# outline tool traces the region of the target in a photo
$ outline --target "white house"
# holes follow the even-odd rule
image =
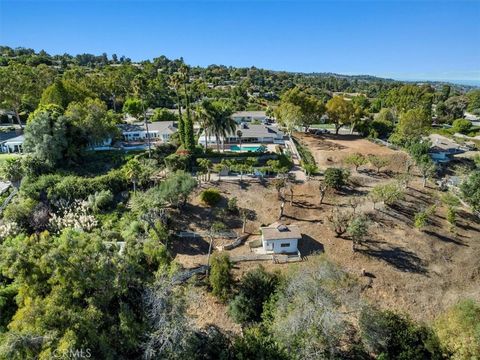
[[[262,123],[267,119],[266,112],[264,111],[239,111],[232,114],[231,117],[234,121],[238,124],[245,122],[249,122],[256,121]]]
[[[267,227],[261,227],[263,250],[267,253],[298,253],[298,240],[302,238],[302,236],[299,227],[295,225],[284,225],[276,222]]]
[[[0,143],[1,150],[2,152],[11,153],[19,153],[23,152],[23,144],[25,139],[23,135],[21,135],[9,139],[4,141]]]
[[[239,131],[241,132],[241,139],[242,143],[276,143],[283,144],[284,133],[275,126],[270,125],[241,123],[241,124],[236,126],[236,130],[225,138],[221,138],[219,142],[224,143],[237,144],[240,142]],[[205,132],[202,132],[199,138],[199,144],[205,145],[208,140],[208,144],[216,144],[216,136],[212,134],[205,138]]]
[[[150,137],[153,141],[157,141],[166,142],[170,139],[171,135],[177,131],[177,124],[172,121],[161,121],[157,122],[148,123],[148,133]],[[131,124],[123,124],[119,125],[122,135],[123,140],[128,141],[142,141],[147,139],[147,130],[143,121],[139,123]]]

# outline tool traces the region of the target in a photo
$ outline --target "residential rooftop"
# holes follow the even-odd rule
[[[299,227],[296,225],[286,225],[276,222],[267,227],[261,227],[262,236],[264,240],[275,240],[296,239],[301,239],[302,237]]]

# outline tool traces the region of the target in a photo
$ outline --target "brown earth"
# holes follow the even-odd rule
[[[392,164],[384,173],[378,174],[365,168],[357,174],[352,169],[352,180],[356,185],[341,193],[331,193],[326,196],[324,204],[319,205],[318,183],[314,180],[294,186],[293,204],[286,203],[283,221],[288,224],[294,223],[299,225],[303,235],[299,248],[306,260],[296,264],[309,267],[309,259],[321,253],[357,278],[364,286],[363,294],[365,299],[383,308],[397,310],[408,313],[416,320],[431,321],[441,312],[460,299],[468,297],[480,300],[480,223],[467,208],[460,209],[456,229],[452,231],[446,219],[446,209],[439,200],[440,192],[432,188],[422,188],[420,178],[415,179],[407,191],[405,200],[397,202],[393,207],[381,206],[379,210],[374,210],[366,195],[375,184],[391,181],[396,174],[404,169],[405,154],[382,147],[363,139],[322,139],[306,136],[301,139],[309,146],[319,164],[326,166],[326,158],[336,159],[332,165],[338,166],[346,155],[357,152],[392,156]],[[204,184],[199,188],[217,187],[226,199],[236,197],[239,207],[254,209],[258,219],[247,223],[247,232],[257,234],[260,225],[269,224],[277,220],[280,206],[275,188],[257,182],[246,183],[241,186],[236,182],[222,182],[213,184]],[[369,237],[356,253],[352,252],[352,242],[347,238],[337,238],[331,228],[327,217],[335,206],[352,212],[348,204],[353,195],[364,201],[356,210],[357,213],[366,213],[370,220]],[[194,196],[189,204],[176,218],[182,229],[207,230],[214,219],[220,219],[240,233],[242,223],[235,217],[204,206],[198,202],[198,196]],[[178,240],[175,245],[176,261],[188,268],[206,263],[208,240],[199,238]],[[239,331],[226,314],[226,307],[214,301],[209,294],[200,289],[204,311],[196,310],[199,325],[213,323],[227,330]],[[244,262],[235,264],[235,274],[238,278],[243,273],[261,264],[268,270],[286,271],[294,265],[259,262]],[[438,205],[423,232],[413,228],[414,213],[434,204]],[[251,253],[246,244],[228,252],[233,255]],[[225,239],[215,239],[214,244],[232,241]],[[226,200],[220,206],[225,206]]]

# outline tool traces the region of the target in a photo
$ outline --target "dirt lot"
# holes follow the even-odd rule
[[[470,297],[480,300],[480,223],[467,209],[460,209],[458,226],[454,232],[450,231],[446,218],[446,210],[440,203],[424,231],[413,229],[414,212],[438,202],[439,191],[429,188],[423,188],[418,177],[411,185],[404,200],[390,207],[373,210],[372,204],[366,197],[370,188],[380,182],[391,181],[397,172],[404,168],[400,161],[405,158],[405,154],[384,148],[362,139],[350,140],[319,139],[306,137],[302,140],[309,144],[318,162],[324,165],[328,164],[326,158],[340,160],[349,153],[358,152],[391,155],[393,163],[385,173],[377,174],[371,171],[364,171],[358,174],[352,171],[352,180],[356,185],[344,193],[329,193],[325,199],[325,204],[319,205],[318,183],[314,180],[307,183],[294,185],[293,204],[287,203],[283,220],[287,224],[295,223],[300,226],[303,238],[299,246],[302,253],[307,259],[298,266],[309,266],[309,258],[323,252],[327,257],[355,276],[364,286],[364,298],[387,309],[397,309],[408,313],[416,320],[431,321],[440,312],[461,298]],[[253,183],[243,184],[222,182],[218,184],[205,184],[201,187],[218,186],[225,198],[237,197],[239,206],[254,209],[258,219],[247,224],[247,232],[257,234],[260,225],[269,224],[277,220],[280,204],[277,198],[276,190],[267,184]],[[335,205],[351,212],[348,203],[353,194],[364,201],[355,211],[367,213],[371,223],[367,241],[353,254],[350,239],[336,238],[327,218]],[[177,219],[184,226],[196,230],[207,229],[211,221],[220,217],[231,227],[240,232],[241,224],[239,220],[202,206],[195,195],[192,201]],[[205,263],[209,241],[198,238],[181,240],[176,246],[176,260],[184,266],[189,267]],[[198,315],[199,323],[203,325],[210,321],[228,330],[238,331],[225,314],[225,307],[217,303],[207,294],[198,290],[203,303],[214,302],[207,307],[207,313],[219,311],[220,315],[205,316],[202,312]],[[236,264],[235,272],[237,276],[261,263],[266,269],[286,271],[293,265],[282,265],[265,262],[245,262]],[[249,253],[248,245],[244,245],[231,251],[232,255]],[[368,276],[360,275],[363,269]],[[331,150],[325,148],[325,142]]]

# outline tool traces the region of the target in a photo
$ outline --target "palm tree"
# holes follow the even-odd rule
[[[136,184],[138,180],[141,175],[142,170],[140,162],[136,159],[132,159],[127,162],[127,163],[124,168],[126,177],[133,183],[133,187],[134,195],[136,192]]]
[[[217,102],[213,104],[217,109],[216,114],[213,125],[213,130],[216,137],[217,145],[217,151],[220,152],[220,138],[223,138],[222,145],[222,150],[224,150],[224,144],[226,137],[230,134],[234,134],[236,129],[236,123],[231,117],[232,112],[229,107],[222,103]]]
[[[236,133],[237,136],[239,140],[239,144],[240,150],[241,152],[242,140],[242,136],[243,134],[241,130],[239,128]]]
[[[201,126],[203,128],[205,136],[205,153],[207,150],[207,148],[214,121],[215,115],[215,109],[213,106],[211,100],[205,99],[196,109],[197,116],[200,120]]]

